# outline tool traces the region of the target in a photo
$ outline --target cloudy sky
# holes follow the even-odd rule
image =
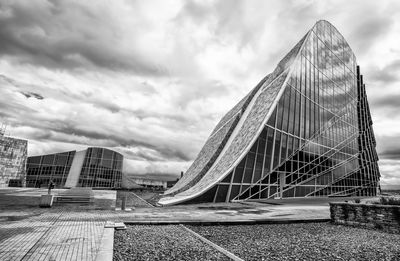
[[[365,77],[379,153],[383,184],[400,184],[400,1],[392,1],[284,1],[280,0],[224,1],[127,1],[73,1],[41,0],[19,1],[0,0],[0,122],[8,124],[7,134],[29,140],[29,156],[97,146],[109,147],[123,153],[126,158],[125,169],[131,173],[179,173],[190,165],[213,128],[224,114],[268,73],[272,71],[279,61],[319,19],[326,19],[336,26],[348,41],[356,55]]]

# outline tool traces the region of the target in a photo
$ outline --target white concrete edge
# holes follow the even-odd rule
[[[218,129],[211,134],[209,138],[213,137],[216,133],[229,123],[230,121],[236,117],[237,117],[237,115],[241,113],[241,110],[238,111],[238,112],[234,114],[230,119],[229,117],[229,121],[228,119],[225,124],[224,124]],[[272,73],[268,74],[259,82],[263,81],[264,81],[264,82],[260,88],[263,88],[264,83],[268,80],[268,78]],[[248,93],[249,95],[255,88],[255,87]],[[258,85],[259,84],[255,85],[258,86]],[[247,97],[247,96],[248,95],[244,96]],[[235,107],[237,105],[236,103]],[[229,114],[229,111],[228,112]]]
[[[209,245],[210,246],[233,260],[238,261],[245,261],[232,253],[225,249],[219,246],[212,242],[188,228],[181,224],[179,226],[203,242]]]
[[[113,255],[114,231],[114,227],[110,228],[104,228],[104,230],[100,244],[95,259],[97,261],[112,261],[113,259]]]
[[[208,137],[204,144],[206,143],[215,135],[225,126],[233,119],[238,115],[241,114],[241,109],[236,113],[228,120],[218,129],[214,131],[212,131],[211,135]],[[269,76],[273,73],[269,73],[259,82],[263,81],[264,81],[264,82],[260,88],[258,89],[262,90],[264,88],[265,80],[266,82],[268,80],[268,76]],[[234,130],[230,136],[231,138],[236,129],[243,117],[242,115],[239,120]],[[213,167],[215,163],[219,158],[220,154],[221,155],[224,150],[220,152],[218,157],[217,158],[214,162],[212,166],[207,172]],[[255,88],[254,86],[254,88],[250,90],[250,92],[244,97],[247,97]],[[249,108],[252,103],[250,102],[247,107],[246,110]],[[255,94],[254,95],[252,101],[254,98],[258,93],[258,92]],[[226,145],[225,146],[229,143],[230,139],[230,138],[229,138]],[[171,192],[165,195],[168,196],[168,194],[171,194]],[[178,191],[176,190],[174,191],[172,191],[172,193],[176,191]],[[231,111],[229,110],[227,113],[228,113]],[[245,110],[245,112],[243,115],[247,112]],[[269,86],[273,81],[268,85]],[[257,87],[259,83],[256,85]],[[238,103],[234,105],[236,106]],[[241,101],[240,99],[239,104]],[[169,190],[165,191],[168,192]],[[225,116],[224,114],[223,118]],[[172,186],[171,190],[173,188]],[[232,107],[231,110],[233,109]]]
[[[284,72],[289,71],[283,83],[282,84],[285,88],[281,88],[277,95],[268,112],[260,128],[256,133],[246,149],[244,151],[232,165],[222,176],[210,185],[206,187],[199,192],[182,199],[174,199],[174,197],[170,197],[169,200],[165,200],[165,202],[162,202],[162,197],[159,202],[159,203],[163,205],[172,205],[180,203],[193,198],[200,195],[209,189],[220,181],[227,176],[232,169],[242,160],[251,148],[264,128],[264,126],[273,112],[273,111],[280,99],[286,89],[287,82],[294,69],[294,66],[292,66],[298,59],[303,49],[306,42],[308,41],[310,33],[315,25],[307,32],[306,37],[294,59],[291,66],[287,68],[283,71],[271,82],[267,86],[273,84]],[[203,178],[213,169],[223,156],[242,126],[244,122],[251,110],[256,100],[263,91],[266,91],[265,86],[261,86],[261,87],[258,91],[254,96],[250,103],[247,107],[245,112],[242,116],[220,154],[210,169],[206,173]],[[169,197],[166,197],[163,199],[167,199]]]
[[[168,199],[168,197],[162,198],[160,199],[159,203],[163,205],[170,205],[177,204],[196,197],[200,195],[209,189],[216,184],[221,180],[242,160],[253,144],[258,137],[264,127],[265,124],[262,124],[260,128],[257,132],[258,134],[250,141],[249,145],[233,164],[228,169],[221,177],[214,182],[204,188],[199,192],[193,194],[185,198],[178,199],[170,196],[169,200],[164,200],[167,201],[162,203],[163,199]],[[223,149],[220,153],[217,158],[214,162],[212,166],[203,177],[203,178],[211,171],[212,171],[224,155],[230,146],[240,130],[247,118],[257,99],[264,90],[266,86],[262,86],[258,91],[253,97],[251,101],[247,107],[229,138]],[[270,82],[267,86],[269,86],[275,82],[281,75],[287,71],[286,69],[276,76],[274,80]],[[273,111],[271,108],[276,105],[274,100],[266,117],[265,123]],[[280,93],[278,93],[277,98],[278,98]],[[282,85],[287,81],[285,80]]]
[[[219,154],[217,158],[214,162],[212,166],[203,177],[203,178],[211,171],[212,171],[224,155],[233,141],[236,137],[239,131],[243,125],[253,106],[255,102],[266,86],[261,86],[248,105],[245,111],[238,122],[228,140],[225,145],[223,149]],[[204,188],[199,192],[193,194],[185,198],[177,199],[173,197],[170,197],[169,200],[165,200],[166,202],[162,202],[163,200],[169,197],[161,198],[159,203],[163,205],[171,205],[180,203],[193,198],[200,195],[209,189],[225,177],[233,168],[238,161],[236,160],[232,165],[221,177],[214,182]],[[286,70],[284,70],[277,76],[276,76],[274,80],[270,82],[267,86],[269,86],[275,82]],[[238,158],[239,162],[244,156],[246,152]],[[266,117],[269,117],[271,113],[269,112]],[[252,140],[253,141],[250,142],[251,146],[254,141]],[[252,149],[249,145],[248,150]],[[260,133],[263,130],[261,129]],[[247,151],[247,149],[244,150]]]
[[[79,151],[75,151],[75,152],[71,165],[70,169],[68,173],[66,181],[64,187],[69,188],[77,187],[79,179],[82,169],[87,151],[87,149],[85,150]]]

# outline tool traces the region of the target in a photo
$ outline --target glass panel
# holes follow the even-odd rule
[[[227,197],[227,193],[229,188],[229,185],[218,185],[218,188],[217,193],[215,198],[215,202],[225,202]]]

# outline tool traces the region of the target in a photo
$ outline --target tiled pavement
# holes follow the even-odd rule
[[[118,212],[109,209],[115,208],[115,191],[95,192],[95,205],[89,205],[72,204],[62,205],[55,205],[53,208],[47,209],[38,208],[39,196],[48,192],[44,189],[31,189],[29,188],[17,189],[6,188],[8,189],[0,189],[0,260],[92,260],[96,260],[96,256],[98,252],[105,229],[104,226],[107,220],[119,221]],[[63,190],[54,190],[55,195],[56,193]],[[105,210],[95,210],[97,209],[107,209]]]
[[[104,231],[104,225],[106,221],[115,217],[106,212],[89,213],[79,212],[61,212],[48,213],[18,221],[8,221],[0,223],[0,260],[95,260],[96,254],[99,248],[101,239]]]

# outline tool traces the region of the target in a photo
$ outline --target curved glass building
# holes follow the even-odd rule
[[[364,196],[376,195],[380,176],[377,161],[376,146],[363,78],[357,65],[356,58],[349,45],[336,28],[326,21],[318,21],[279,63],[274,71],[269,74],[221,119],[206,142],[196,159],[176,185],[167,191],[159,203],[166,205],[182,203],[217,202],[226,202],[237,200],[279,198],[339,196],[359,195]]]
[[[86,150],[76,152],[74,151],[38,156],[28,157],[27,166],[26,187],[33,187],[47,186],[51,180],[55,183],[56,187],[81,187],[104,188],[120,188],[122,180],[123,157],[120,153],[104,148],[91,147]]]

